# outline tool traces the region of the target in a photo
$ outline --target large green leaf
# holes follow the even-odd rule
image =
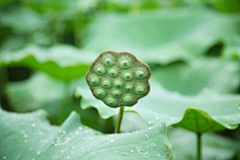
[[[234,159],[234,157],[240,150],[239,142],[235,140],[215,134],[211,133],[207,133],[207,134],[202,135],[202,159],[207,160],[230,160]],[[197,138],[196,134],[193,133],[182,129],[170,128],[169,133],[169,139],[173,147],[173,151],[174,157],[175,160],[191,160],[196,159],[197,147]]]
[[[49,115],[49,117],[51,124],[56,124],[60,125],[67,117],[73,110],[77,111],[81,116],[82,123],[86,125],[90,126],[95,129],[105,132],[110,132],[112,128],[112,120],[110,119],[105,120],[100,118],[96,110],[95,109],[83,110],[79,107],[79,99],[74,98],[75,87],[77,86],[79,80],[72,81],[67,83],[54,79],[43,73],[34,73],[29,79],[22,81],[15,82],[11,82],[6,85],[6,95],[10,105],[12,111],[19,112],[29,112],[34,111],[39,109],[43,109],[47,111]]]
[[[232,15],[225,15],[203,8],[191,9],[187,8],[183,9],[162,10],[154,12],[147,12],[136,15],[127,15],[123,14],[111,15],[101,15],[92,23],[88,32],[89,36],[85,44],[85,49],[95,51],[99,53],[106,50],[123,51],[129,51],[134,53],[138,58],[143,60],[148,63],[151,62],[165,64],[171,63],[173,61],[184,60],[188,60],[193,56],[198,56],[203,54],[213,45],[229,36],[237,34],[236,29],[238,27],[235,23],[238,19]]]
[[[210,93],[217,93],[221,94],[232,93],[237,93],[240,82],[240,67],[238,63],[234,61],[228,61],[218,58],[217,59],[213,58],[206,59],[200,58],[199,59],[190,61],[188,64],[180,63],[175,63],[168,66],[157,67],[152,70],[152,76],[151,78],[156,80],[161,83],[163,87],[170,91],[175,91],[180,93],[184,95],[195,95],[209,92]]]
[[[7,51],[0,55],[0,67],[7,66],[25,66],[35,70],[39,70],[45,72],[50,75],[57,78],[64,80],[70,80],[85,75],[89,67],[91,62],[93,61],[95,57],[93,57],[92,53],[84,51],[79,50],[73,47],[66,45],[60,45],[47,49],[39,47],[29,47],[25,49],[15,52]]]
[[[144,98],[139,101],[135,106],[131,107],[127,107],[126,110],[130,110],[138,112],[150,125],[157,123],[160,121],[165,121],[167,125],[173,125],[185,128],[195,132],[199,132],[200,133],[212,131],[217,131],[225,129],[235,129],[240,123],[240,111],[238,108],[238,103],[240,99],[240,95],[231,95],[209,94],[203,94],[195,96],[184,96],[176,92],[171,92],[165,89],[155,81],[153,79],[150,84],[151,84],[151,90],[149,94]],[[81,102],[82,108],[87,108],[93,106],[98,109],[100,115],[105,118],[115,115],[119,111],[116,109],[110,108],[106,106],[101,102],[93,97],[85,81],[82,81],[76,92],[77,96],[82,96],[82,100]]]
[[[120,160],[129,159],[172,159],[171,145],[167,138],[166,127],[163,122],[148,129],[130,133],[114,134],[106,135],[84,126],[80,123],[78,114],[74,112],[67,119],[62,126],[58,127],[49,125],[45,112],[39,111],[26,114],[21,114],[11,113],[0,110],[0,128],[1,126],[0,135],[0,146],[5,146],[0,148],[0,157],[4,159],[80,159],[84,160],[104,159],[122,159]]]
[[[16,112],[28,112],[40,109],[44,109],[48,112],[50,117],[51,123],[55,124],[59,124],[62,115],[60,113],[60,108],[62,105],[66,105],[64,112],[65,116],[69,114],[72,109],[77,109],[77,107],[68,103],[72,102],[64,102],[65,99],[70,99],[72,96],[72,92],[66,90],[70,90],[70,85],[58,80],[50,78],[46,74],[42,73],[36,73],[28,79],[24,81],[15,82],[11,82],[6,85],[6,95],[8,98],[12,110]],[[64,94],[65,91],[69,95]],[[69,85],[66,88],[65,85]]]

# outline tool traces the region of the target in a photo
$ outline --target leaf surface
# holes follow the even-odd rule
[[[231,95],[209,94],[203,94],[196,96],[185,96],[175,92],[171,92],[165,89],[155,81],[150,81],[151,86],[151,90],[148,96],[140,100],[135,106],[131,107],[127,107],[126,110],[130,110],[139,113],[144,120],[150,125],[163,121],[168,125],[173,125],[185,128],[195,132],[204,133],[202,132],[219,131],[225,129],[235,129],[240,123],[240,111],[238,107],[238,103],[240,99],[240,95]],[[95,99],[94,99],[85,82],[83,80],[82,85],[80,85],[77,90],[76,93],[79,97],[82,92],[82,103],[81,101],[82,108],[87,108],[93,106],[98,109],[100,115],[104,118],[112,116],[118,113],[117,109],[110,108],[106,106],[102,103]]]
[[[95,159],[152,159],[172,159],[171,146],[167,138],[166,131],[166,127],[163,122],[148,129],[130,133],[114,134],[106,135],[88,128],[80,123],[80,118],[76,112],[72,112],[66,121],[60,127],[52,126],[47,121],[46,113],[41,110],[26,114],[21,114],[11,113],[1,110],[0,111],[0,139],[1,137],[0,145],[5,147],[0,147],[0,156],[6,159],[80,159],[84,160]],[[12,142],[10,146],[8,143]]]
[[[184,9],[164,10],[153,12],[146,12],[136,15],[127,15],[123,14],[113,15],[105,15],[103,14],[96,19],[90,26],[88,33],[89,37],[86,41],[84,49],[95,51],[97,54],[107,50],[120,51],[129,51],[133,53],[141,60],[143,60],[148,63],[168,64],[174,61],[187,61],[193,57],[198,57],[204,54],[210,47],[229,36],[237,34],[236,28],[239,28],[235,23],[238,19],[232,15],[227,16],[204,8],[193,9],[185,8]]]
[[[197,95],[205,93],[219,94],[223,94],[236,93],[238,89],[240,82],[240,66],[237,61],[232,61],[219,58],[200,58],[192,60],[188,64],[180,63],[175,63],[167,66],[163,66],[157,67],[152,69],[152,75],[151,79],[153,79],[157,81],[167,90],[180,93],[184,95]]]
[[[202,158],[205,160],[217,160],[219,159],[224,160],[222,159],[227,160],[234,159],[235,155],[240,151],[239,141],[211,133],[207,133],[203,135],[202,136]],[[196,159],[197,136],[193,133],[179,128],[170,128],[169,131],[169,139],[171,142],[173,146],[174,159],[177,160],[191,160]]]
[[[29,47],[25,49],[18,51],[14,52],[8,51],[4,52],[0,57],[0,67],[9,66],[23,66],[28,67],[34,70],[37,70],[45,72],[50,75],[56,78],[68,81],[69,80],[80,77],[85,75],[91,63],[95,58],[91,52],[81,51],[73,47],[65,45],[60,45],[47,49],[35,46]]]

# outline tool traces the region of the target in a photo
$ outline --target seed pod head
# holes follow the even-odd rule
[[[150,86],[148,81],[151,75],[151,72],[149,66],[139,60],[132,54],[128,52],[121,52],[107,51],[102,53],[95,59],[85,77],[88,84],[95,98],[102,100],[105,104],[109,106],[114,108],[124,106],[132,106],[137,103],[138,99],[142,98],[148,94],[150,90]]]

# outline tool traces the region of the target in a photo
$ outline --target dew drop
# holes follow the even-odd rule
[[[37,154],[40,155],[42,151],[40,149],[39,151],[38,149]]]
[[[37,124],[33,123],[31,125],[33,128],[37,126],[35,125]]]
[[[115,142],[112,138],[110,141],[111,142]]]
[[[156,143],[152,143],[150,144],[152,147],[156,147]]]
[[[7,159],[7,157],[5,156],[3,156],[3,159]]]

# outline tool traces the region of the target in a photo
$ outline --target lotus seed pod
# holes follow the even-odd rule
[[[150,69],[147,65],[140,61],[133,55],[127,52],[119,52],[107,51],[100,54],[92,64],[89,70],[86,75],[86,79],[89,86],[95,98],[102,100],[104,103],[110,107],[132,106],[137,103],[138,99],[142,98],[148,94],[150,90],[149,82],[148,81],[151,75]]]

